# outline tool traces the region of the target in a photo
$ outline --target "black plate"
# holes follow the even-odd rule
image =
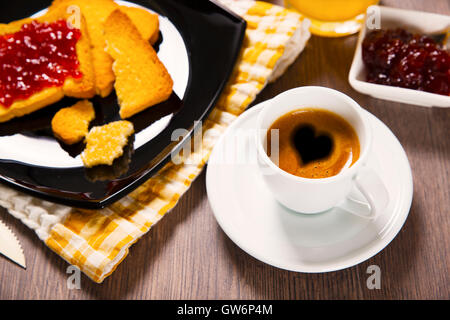
[[[51,160],[52,154],[45,154],[48,143],[56,143],[51,133],[50,122],[54,113],[62,107],[72,104],[75,100],[66,98],[54,105],[45,108],[28,116],[0,124],[0,176],[0,180],[20,190],[45,199],[72,206],[87,208],[101,208],[117,200],[133,190],[149,178],[171,159],[170,154],[180,148],[194,130],[194,122],[204,119],[215,104],[231,73],[242,43],[245,30],[245,21],[212,2],[205,0],[175,0],[153,1],[138,0],[133,2],[150,9],[169,19],[184,41],[189,63],[188,76],[183,98],[173,94],[168,101],[147,110],[131,118],[138,138],[139,132],[155,124],[155,121],[169,115],[171,120],[160,129],[155,137],[149,138],[131,154],[132,148],[128,147],[123,157],[116,160],[112,167],[99,167],[88,171],[81,166],[64,167],[35,163],[37,161],[25,161],[20,157],[8,156],[7,160],[2,154],[11,154],[17,150],[37,159],[44,157]],[[47,7],[51,1],[16,0],[12,3],[3,2],[0,6],[0,22],[4,23],[29,16]],[[97,97],[91,100],[94,104],[97,116],[93,126],[118,119],[115,93],[104,99]],[[83,145],[68,146],[60,145],[57,147],[65,150],[64,156],[70,159],[81,152]],[[173,37],[172,33],[161,30],[160,39],[155,48],[157,50]],[[172,141],[171,136],[174,129],[186,129],[186,134],[177,141]],[[24,147],[16,143],[14,139],[29,139],[30,143]],[[172,75],[176,86],[178,79]]]

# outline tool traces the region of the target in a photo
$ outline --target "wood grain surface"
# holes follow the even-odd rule
[[[335,39],[312,37],[303,53],[278,81],[266,87],[255,103],[261,102],[291,88],[304,85],[319,85],[334,88],[347,94],[380,119],[393,131],[405,149],[412,167],[414,182],[414,197],[408,219],[396,238],[381,252],[364,263],[341,271],[321,274],[305,274],[286,271],[269,266],[251,257],[235,245],[223,232],[214,219],[205,191],[205,171],[201,174],[176,207],[132,247],[128,256],[111,276],[99,285],[82,275],[80,289],[67,289],[68,264],[44,245],[30,229],[0,208],[0,218],[15,232],[22,243],[27,261],[27,270],[22,269],[0,256],[0,299],[450,299],[450,270],[449,266],[450,232],[450,109],[419,107],[374,99],[358,93],[351,88],[347,79],[357,39],[357,35]],[[419,0],[412,1],[388,0],[381,3],[390,6],[450,14],[450,0],[423,1]],[[369,290],[366,285],[368,265],[378,265],[381,270],[381,289]]]

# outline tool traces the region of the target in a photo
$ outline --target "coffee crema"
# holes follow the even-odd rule
[[[278,166],[284,171],[300,177],[317,179],[335,176],[344,169],[349,167],[358,160],[360,153],[360,145],[358,137],[353,127],[342,117],[328,110],[315,108],[302,108],[288,113],[280,117],[272,124],[267,133],[267,155],[271,157],[272,136],[271,130],[277,129],[279,138],[278,153]]]

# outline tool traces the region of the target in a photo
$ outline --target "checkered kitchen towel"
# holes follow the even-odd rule
[[[94,281],[100,283],[115,270],[118,265],[126,256],[131,245],[146,233],[172,208],[202,170],[215,143],[225,129],[255,98],[268,82],[275,80],[295,59],[302,50],[310,35],[308,30],[309,22],[296,13],[268,3],[256,1],[240,1],[220,0],[222,4],[243,17],[247,22],[246,37],[232,76],[220,99],[202,127],[202,146],[195,151],[181,164],[168,163],[154,176],[130,194],[103,210],[82,210],[60,205],[37,199],[0,185],[0,205],[6,208],[10,213],[36,232],[39,237],[49,247],[71,264],[77,266]]]

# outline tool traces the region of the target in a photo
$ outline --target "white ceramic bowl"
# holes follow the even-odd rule
[[[422,91],[390,86],[370,83],[366,81],[366,69],[363,63],[362,56],[362,42],[368,30],[367,23],[364,23],[359,35],[355,53],[348,78],[351,85],[356,91],[381,99],[416,105],[430,107],[434,106],[439,107],[450,107],[450,96],[446,96]],[[380,23],[381,29],[395,28],[399,27],[414,33],[429,34],[445,30],[450,27],[450,16],[431,13],[378,6],[370,6],[367,12],[375,12],[379,10]],[[370,14],[368,14],[368,19],[371,19]]]

